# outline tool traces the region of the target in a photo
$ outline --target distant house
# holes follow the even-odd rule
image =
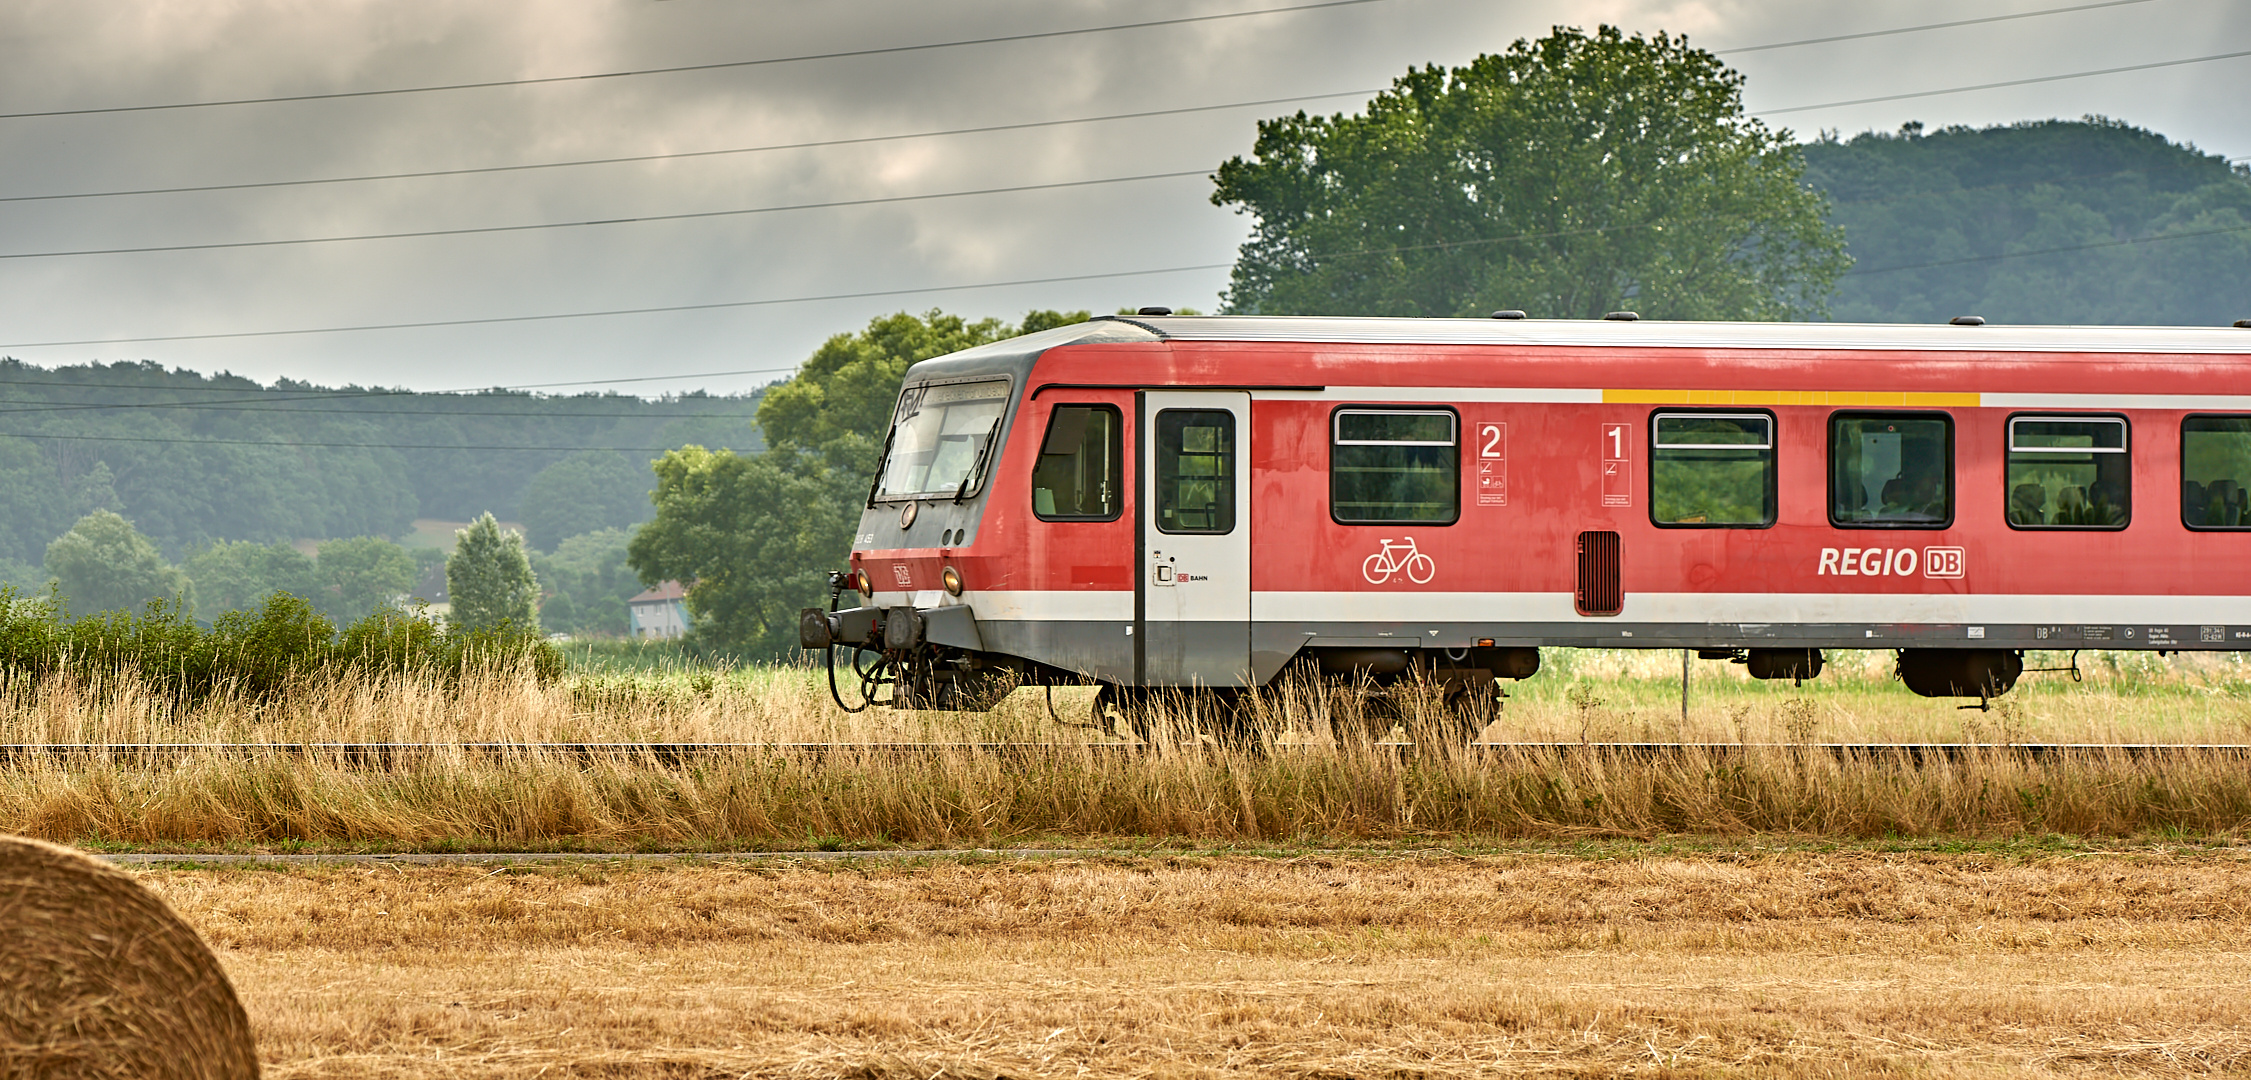
[[[630,636],[644,639],[676,639],[684,636],[692,622],[684,604],[685,591],[680,582],[667,580],[632,597],[627,602]]]
[[[440,619],[450,614],[450,597],[447,591],[446,569],[444,563],[434,563],[425,567],[414,589],[398,601],[401,607],[410,611],[419,611],[425,618]]]

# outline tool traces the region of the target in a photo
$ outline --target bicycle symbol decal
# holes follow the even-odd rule
[[[1363,562],[1363,577],[1372,584],[1384,584],[1395,574],[1402,574],[1415,584],[1427,584],[1435,577],[1435,561],[1429,556],[1418,551],[1413,537],[1404,537],[1396,543],[1387,538],[1380,540],[1381,549]]]

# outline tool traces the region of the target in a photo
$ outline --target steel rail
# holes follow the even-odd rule
[[[325,758],[349,764],[382,764],[454,754],[484,759],[554,757],[588,760],[650,759],[666,763],[748,756],[900,756],[965,754],[1007,757],[1065,753],[1130,754],[1145,750],[1144,744],[1121,742],[809,742],[426,742],[30,743],[0,744],[0,764],[42,760],[172,761],[200,754],[241,759],[268,757]],[[1827,756],[1842,761],[1925,763],[2013,757],[2035,760],[2122,758],[2251,758],[2251,744],[2097,743],[1751,743],[1729,742],[1477,742],[1466,748],[1488,757],[1596,758],[1628,761],[1703,757],[1721,759],[1763,754]],[[1283,743],[1264,747],[1269,754],[1331,749],[1330,743]],[[1364,745],[1371,749],[1407,753],[1417,748],[1413,742],[1382,741]]]

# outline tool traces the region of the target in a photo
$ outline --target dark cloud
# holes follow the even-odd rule
[[[704,150],[1378,88],[1412,64],[1457,64],[1558,23],[1675,30],[1712,49],[2065,5],[2057,0],[1891,3],[1392,0],[1362,6],[1036,41],[693,73],[337,101],[0,121],[0,196],[238,182]],[[1207,202],[1208,182],[1194,178],[667,223],[208,252],[0,260],[0,341],[19,342],[454,319],[801,296],[1228,262],[1248,223]],[[664,67],[1067,28],[1261,6],[1191,2],[783,3],[701,0],[601,4],[192,0],[104,6],[58,0],[10,4],[0,15],[0,100],[9,112],[305,93]],[[1209,169],[1247,146],[1268,108],[922,140],[494,175],[111,199],[0,204],[0,253],[246,240],[629,217]],[[1128,304],[1214,305],[1225,271],[695,313],[356,334],[5,349],[42,364],[128,358],[253,375],[436,388],[783,366],[881,312],[931,307],[1014,318],[1032,307],[1113,309]],[[2251,46],[2251,12],[2226,0],[2157,1],[1978,27],[1739,55],[1753,110],[2145,62]],[[2106,113],[2225,154],[2251,153],[2238,112],[2251,62],[2239,61],[1775,117],[1800,134]]]

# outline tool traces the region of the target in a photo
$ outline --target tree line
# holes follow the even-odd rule
[[[47,368],[0,358],[0,508],[0,580],[36,587],[46,547],[86,514],[102,509],[123,515],[172,560],[217,543],[404,535],[418,517],[462,522],[484,512],[523,522],[535,549],[552,552],[568,537],[636,524],[648,516],[648,463],[659,449],[694,443],[756,451],[762,444],[753,419],[758,396],[687,393],[652,400],[615,392],[553,396],[506,390],[437,394],[200,374],[143,361]]]
[[[433,564],[442,563],[448,622],[469,631],[511,627],[526,634],[540,630],[541,587],[522,534],[502,528],[489,512],[457,531],[454,549],[439,560],[431,548],[421,557],[386,537],[360,537],[322,542],[311,557],[289,545],[232,541],[201,549],[180,566],[168,562],[156,545],[127,519],[106,509],[85,515],[47,549],[44,567],[50,577],[43,593],[9,587],[7,607],[26,602],[44,607],[55,618],[162,607],[178,620],[193,621],[199,609],[209,614],[202,622],[213,626],[227,614],[264,608],[275,596],[289,596],[332,625],[352,625],[385,611],[417,615],[410,593]]]

